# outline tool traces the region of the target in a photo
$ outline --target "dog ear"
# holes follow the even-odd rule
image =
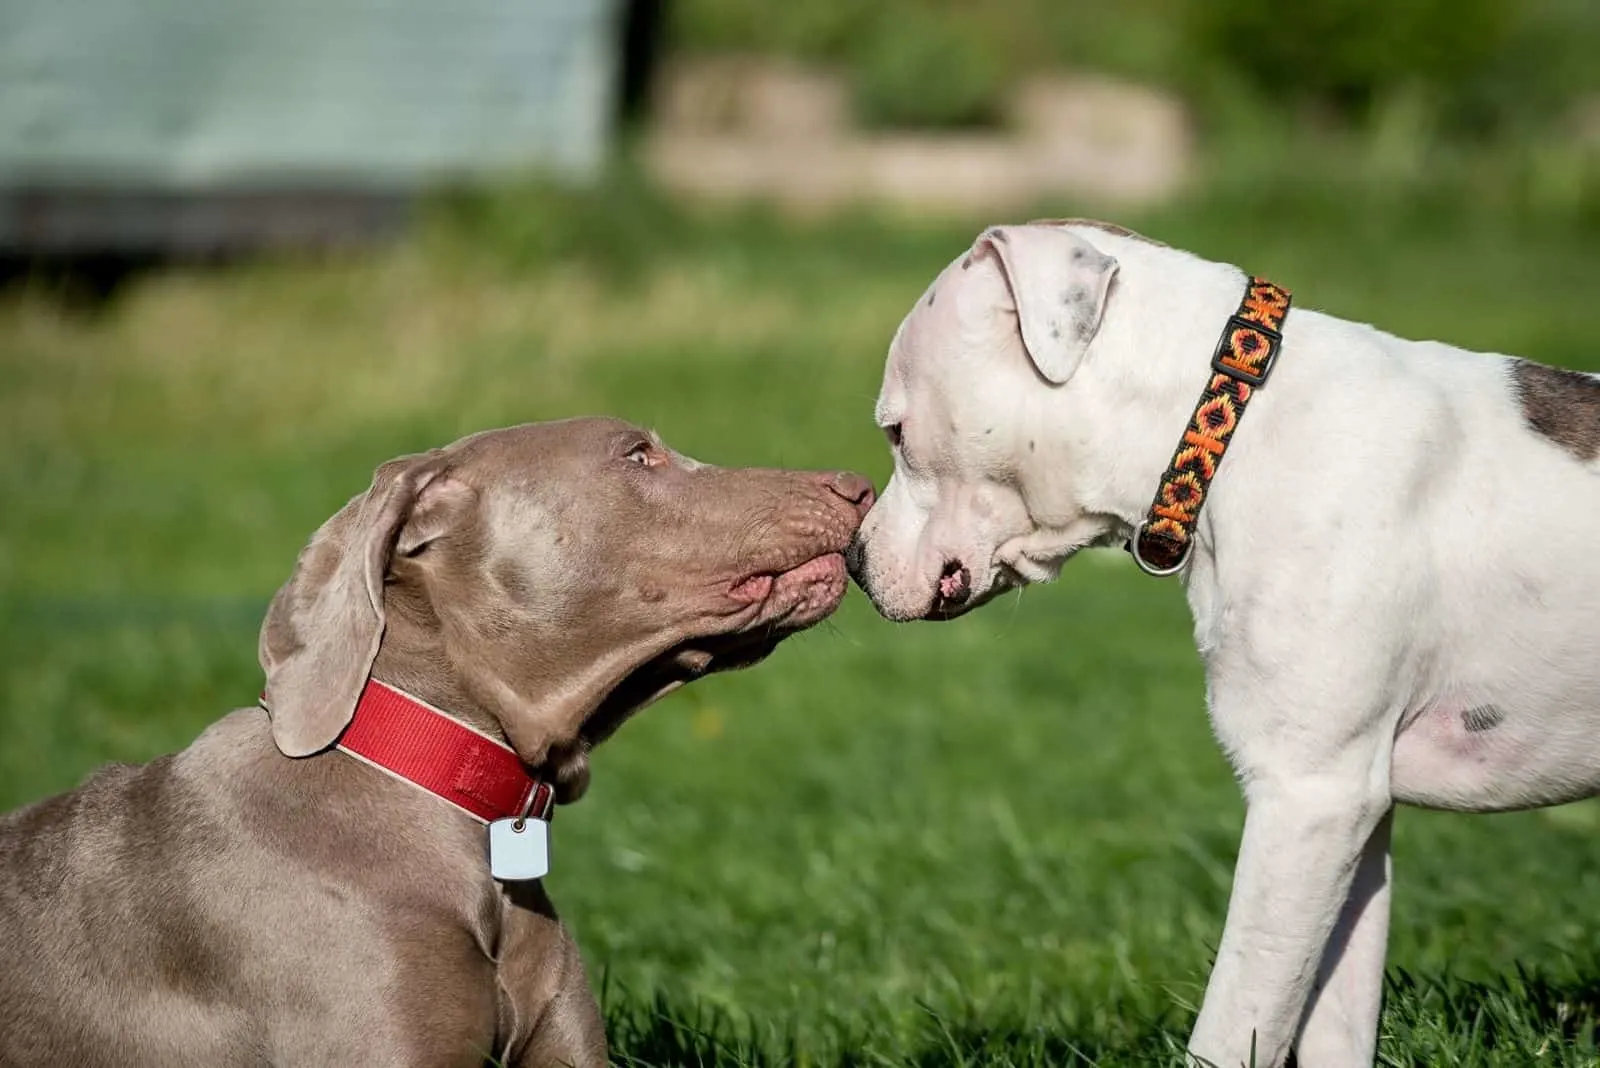
[[[1062,384],[1073,374],[1099,327],[1118,261],[1074,234],[1060,228],[1030,225],[992,228],[981,234],[974,251],[991,250],[996,255],[1015,305],[1023,344],[1039,374],[1053,384]]]
[[[447,509],[430,504],[430,498],[443,498],[455,480],[442,474],[442,455],[438,451],[389,461],[376,471],[371,487],[328,520],[300,553],[294,573],[272,600],[260,633],[257,655],[266,676],[265,704],[270,711],[274,741],[290,757],[308,756],[333,744],[349,722],[377,654],[385,627],[384,580],[399,541],[407,552],[417,552],[444,530],[438,516]]]

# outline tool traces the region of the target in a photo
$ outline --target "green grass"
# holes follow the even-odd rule
[[[70,786],[103,760],[139,760],[184,745],[204,724],[256,694],[255,624],[304,539],[386,459],[484,426],[608,411],[655,425],[679,449],[718,462],[854,467],[882,480],[888,458],[869,417],[884,348],[900,316],[978,228],[850,218],[807,228],[751,212],[709,215],[679,212],[627,187],[582,198],[524,192],[445,205],[401,246],[374,255],[141,275],[99,312],[78,312],[34,288],[0,299],[0,804],[9,807]],[[1206,724],[1200,672],[1179,587],[1145,580],[1113,553],[1077,560],[1060,581],[948,626],[890,626],[853,595],[834,621],[790,643],[759,670],[704,681],[641,716],[597,755],[592,793],[559,820],[552,887],[603,993],[617,1059],[625,1064],[1005,1065],[1162,1063],[1181,1048],[1221,925],[1243,808]],[[1397,885],[1383,1064],[1596,1065],[1600,1001],[1600,804],[1477,818],[1403,811],[1396,832]],[[1162,239],[1285,281],[1301,303],[1406,332],[1583,367],[1600,366],[1595,237],[1449,203],[1375,201],[1305,190],[1275,196],[1224,194],[1127,221]]]

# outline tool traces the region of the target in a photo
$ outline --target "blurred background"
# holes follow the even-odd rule
[[[1284,282],[1300,303],[1418,337],[1600,370],[1600,6],[1592,0],[984,0],[485,0],[226,1],[3,0],[0,16],[0,804],[9,808],[72,786],[97,764],[168,752],[259,691],[254,630],[303,541],[387,459],[493,425],[605,411],[655,426],[677,448],[713,462],[856,467],[882,484],[890,461],[870,414],[889,337],[929,280],[987,224],[1045,216],[1094,215]],[[751,672],[706,680],[649,710],[596,755],[594,789],[558,821],[552,887],[602,993],[619,1064],[1155,1064],[1181,1049],[1220,930],[1243,808],[1208,726],[1181,588],[1143,579],[1116,553],[1088,553],[1061,580],[946,627],[886,624],[854,593],[837,617]],[[1401,812],[1383,1065],[1596,1065],[1600,995],[1600,806],[1483,817]]]

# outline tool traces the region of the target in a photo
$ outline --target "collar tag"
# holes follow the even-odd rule
[[[546,783],[538,783],[530,793],[516,817],[495,819],[488,823],[488,837],[490,869],[493,878],[503,882],[524,881],[540,879],[550,870],[549,822],[554,812],[554,790]]]
[[[530,818],[508,818],[491,821],[488,827],[489,866],[492,878],[505,882],[535,880],[544,877],[550,869],[549,834],[549,823],[542,819]]]

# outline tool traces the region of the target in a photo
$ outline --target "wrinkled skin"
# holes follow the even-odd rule
[[[859,475],[711,468],[674,453],[651,434],[612,419],[585,419],[485,432],[436,451],[392,461],[313,537],[267,614],[259,642],[271,719],[258,708],[240,709],[211,726],[188,749],[141,766],[108,766],[76,790],[0,817],[0,1065],[372,1064],[434,1066],[607,1064],[603,1030],[580,958],[540,882],[499,884],[488,875],[483,826],[448,804],[332,749],[370,673],[508,742],[570,801],[588,784],[588,751],[642,706],[694,677],[757,662],[784,638],[829,615],[845,592],[844,550],[874,494]]]

